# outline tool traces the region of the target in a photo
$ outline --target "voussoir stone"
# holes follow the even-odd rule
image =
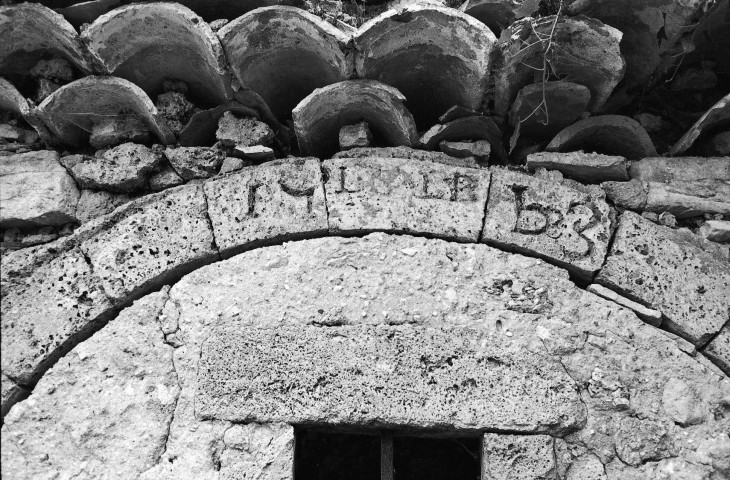
[[[649,307],[660,310],[664,316],[663,326],[700,347],[722,328],[729,318],[727,303],[730,287],[730,264],[699,247],[696,242],[691,242],[678,231],[657,225],[635,213],[627,211],[622,214],[606,263],[596,278],[597,282]]]
[[[51,151],[38,151],[0,157],[0,224],[3,228],[21,226],[62,225],[76,220],[75,211],[79,196],[79,192],[73,180],[60,163],[58,153]]]
[[[489,344],[489,335],[469,328],[455,327],[373,326],[362,325],[331,328],[311,327],[248,328],[243,331],[237,326],[216,329],[204,343],[199,366],[196,412],[203,417],[236,421],[287,421],[298,423],[368,424],[373,426],[394,427],[405,419],[421,427],[439,427],[446,417],[458,428],[482,429],[489,428],[515,429],[521,427],[528,431],[544,431],[556,425],[576,428],[583,419],[572,380],[557,362],[526,352],[514,356],[504,347]],[[520,411],[520,427],[514,420],[515,411]],[[279,380],[286,378],[289,385],[283,390]],[[236,395],[244,384],[248,394]]]
[[[360,158],[355,159],[340,158],[324,161],[330,232],[363,232],[376,230],[433,235],[461,241],[477,241],[482,224],[490,177],[488,170],[460,167],[425,161],[401,159]]]
[[[225,257],[263,244],[280,240],[321,234],[327,231],[327,210],[320,163],[318,159],[297,159],[270,162],[260,166],[247,168],[226,176],[205,183],[204,187],[208,202],[208,210],[218,246]]]
[[[606,255],[613,225],[613,212],[606,202],[597,196],[563,185],[505,169],[493,169],[484,228],[481,241],[520,252],[536,255],[565,268],[581,279],[590,279],[601,266]]]
[[[557,468],[554,451],[554,439],[546,435],[510,435],[489,433],[482,436],[482,480],[503,480],[507,479],[522,480],[540,480],[556,478]]]
[[[112,307],[104,292],[102,282],[95,276],[80,249],[74,248],[56,255],[34,257],[35,252],[16,252],[3,259],[2,324],[2,373],[22,385],[29,385],[36,381],[49,365],[62,354],[69,344],[107,319]]]
[[[81,248],[93,267],[94,273],[99,277],[108,296],[116,303],[123,303],[131,298],[147,292],[171,278],[175,278],[202,265],[215,260],[218,254],[207,216],[207,205],[202,185],[187,185],[144,197],[115,210],[112,215],[99,219],[106,228],[102,228],[81,243]]]
[[[540,168],[545,168],[549,170],[557,170],[567,177],[579,181],[589,183],[598,183],[608,181],[629,181],[627,159],[620,156],[611,156],[580,151],[563,153],[555,152],[542,152],[527,155],[527,166],[531,171]]]
[[[166,345],[156,317],[168,296],[164,292],[150,295],[140,300],[88,340],[78,345],[43,376],[28,399],[12,408],[2,427],[2,478],[71,478],[87,479],[100,478],[134,479],[157,462],[159,455],[164,451],[169,425],[179,390],[172,360],[172,347]]]

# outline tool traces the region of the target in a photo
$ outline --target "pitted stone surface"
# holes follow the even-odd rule
[[[204,187],[208,202],[208,210],[218,246],[224,255],[231,255],[239,251],[284,238],[321,234],[327,231],[327,210],[320,163],[317,159],[299,159],[272,162],[257,167],[247,168],[227,176],[206,183]]]
[[[294,450],[294,430],[291,425],[283,424],[262,424],[251,423],[243,425],[235,424],[226,431],[223,438],[226,448],[221,455],[221,480],[248,480],[293,480]]]
[[[663,323],[664,327],[699,346],[707,342],[728,320],[728,294],[730,290],[730,264],[705,251],[676,231],[653,223],[634,213],[626,211],[621,216],[612,246],[605,265],[596,278],[597,282],[641,303],[661,311],[666,318]]]
[[[501,429],[531,432],[562,431],[581,427],[585,413],[574,383],[554,359],[537,354],[510,351],[509,342],[496,342],[485,332],[466,327],[371,326],[247,328],[231,325],[213,331],[203,346],[198,373],[196,413],[202,417],[244,422],[249,421],[310,423],[390,427],[406,424],[411,427],[445,429]]]
[[[33,259],[31,253],[27,262],[22,258],[28,253],[20,251],[3,259],[2,324],[2,373],[22,384],[30,384],[63,352],[66,343],[83,334],[104,320],[111,307],[99,279],[92,273],[92,269],[79,249],[71,249],[54,257]],[[17,258],[20,269],[12,265]],[[31,271],[22,271],[29,266]]]
[[[29,399],[15,406],[6,417],[2,431],[2,478],[61,478],[96,479],[100,478],[137,479],[140,473],[154,465],[165,447],[168,427],[179,390],[172,362],[172,348],[164,343],[156,317],[168,296],[164,293],[155,293],[137,302],[89,340],[79,345],[42,377]]]
[[[487,170],[459,167],[418,160],[369,158],[357,159],[338,158],[324,161],[330,226],[330,232],[359,232],[376,230],[435,235],[462,241],[477,241],[482,225],[490,175]]]
[[[138,191],[144,188],[148,177],[158,169],[161,159],[159,155],[143,145],[131,143],[125,143],[107,151],[100,157],[93,157],[78,155],[64,158],[64,163],[71,171],[76,180],[83,188],[108,190],[118,192],[131,192]]]
[[[165,149],[165,155],[176,173],[180,175],[184,180],[189,180],[197,178],[208,178],[218,173],[224,159],[225,155],[216,149],[203,147],[178,147]]]
[[[483,435],[482,444],[482,480],[544,480],[556,478],[557,469],[554,452],[554,441],[552,437],[545,435],[532,435],[528,436],[493,434]]]
[[[607,251],[613,222],[613,215],[609,206],[600,198],[567,186],[502,169],[493,169],[489,198],[482,241],[514,250],[537,255],[566,268],[579,277],[587,280],[601,267]]]
[[[123,302],[131,296],[137,296],[163,283],[168,278],[173,278],[216,259],[218,255],[207,216],[207,207],[202,185],[188,185],[150,195],[117,210],[111,215],[100,220],[108,226],[82,242],[81,248],[93,267],[95,274],[100,278],[105,291],[115,304]]]
[[[3,227],[37,225],[59,225],[75,221],[76,205],[79,199],[79,192],[73,180],[59,162],[58,153],[51,151],[40,151],[0,157],[0,223]]]

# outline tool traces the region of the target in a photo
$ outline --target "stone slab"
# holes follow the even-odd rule
[[[156,318],[166,299],[165,293],[155,293],[137,302],[95,335],[77,346],[43,376],[28,399],[14,406],[6,417],[2,431],[1,466],[3,478],[92,478],[137,479],[141,473],[155,464],[165,447],[170,422],[179,390],[176,373],[172,361],[173,348],[165,344]]]
[[[79,155],[64,158],[65,164],[71,171],[75,179],[83,188],[107,190],[117,192],[136,192],[144,189],[149,176],[158,170],[162,156],[143,145],[132,143],[125,143],[104,152],[102,156],[94,157]]]
[[[319,160],[315,159],[298,159],[272,162],[259,166],[243,169],[230,175],[207,182],[204,186],[208,202],[208,210],[218,246],[225,257],[266,243],[326,233],[328,227],[325,194]]]
[[[597,272],[603,263],[607,251],[613,223],[613,214],[609,206],[601,199],[581,191],[521,173],[502,169],[493,169],[491,185],[484,228],[481,241],[512,250],[538,256],[567,269],[581,279],[588,280]]]
[[[461,241],[477,241],[481,228],[489,185],[490,175],[487,170],[453,166],[424,161],[400,159],[362,158],[354,159],[339,158],[325,161],[326,188],[331,233],[357,233],[377,230],[439,236]]]
[[[661,311],[665,317],[663,327],[699,346],[707,342],[728,321],[728,294],[730,290],[730,264],[702,249],[695,243],[689,241],[680,233],[669,228],[657,225],[634,213],[629,211],[622,213],[606,263],[596,278],[596,282],[645,305]]]
[[[556,478],[557,470],[554,451],[554,439],[546,435],[510,435],[489,433],[482,436],[482,473],[481,480],[541,480]]]
[[[25,226],[60,225],[76,221],[75,212],[79,196],[79,192],[73,180],[60,163],[58,153],[51,151],[38,151],[0,157],[0,224],[3,228]]]
[[[652,325],[657,327],[661,324],[662,314],[657,310],[653,310],[622,296],[611,290],[601,285],[595,284],[591,284],[585,289],[601,297],[612,301],[635,312],[639,318]]]
[[[555,152],[541,152],[527,155],[527,167],[532,171],[541,168],[560,171],[566,177],[586,183],[598,183],[608,181],[629,181],[628,171],[627,173],[628,163],[624,157],[580,152],[563,153]]]
[[[207,203],[201,185],[187,185],[144,197],[119,208],[93,226],[97,231],[81,243],[81,248],[93,266],[94,272],[100,279],[107,294],[115,304],[123,303],[164,284],[169,278],[176,278],[218,258],[218,253],[207,215]]]
[[[2,332],[0,340],[2,347],[2,373],[22,385],[30,385],[60,356],[67,351],[69,344],[104,321],[111,310],[111,305],[104,293],[102,283],[92,272],[81,251],[77,248],[59,254],[55,258],[33,265],[29,273],[15,272],[11,262],[3,261]],[[21,251],[11,254],[16,257],[22,257],[26,253]]]
[[[470,328],[381,326],[245,328],[233,325],[214,330],[203,345],[197,380],[196,411],[202,418],[237,421],[309,423],[379,427],[454,429],[498,429],[529,432],[563,431],[576,428],[583,422],[585,413],[573,381],[558,362],[538,354],[510,352],[509,346],[492,343],[485,332]]]
[[[707,345],[703,351],[704,354],[708,357],[726,374],[730,376],[730,325],[725,325],[718,335]]]
[[[656,182],[665,183],[730,179],[730,158],[724,157],[680,157],[676,158],[660,157],[651,157],[631,162],[629,169],[630,178],[646,182]]]
[[[689,181],[678,181],[668,184],[656,182],[649,182],[645,210],[656,212],[668,212],[679,218],[687,218],[697,216],[701,216],[706,213],[713,214],[730,215],[730,175],[727,179],[719,180]]]
[[[221,480],[255,479],[260,480],[294,480],[294,428],[287,424],[264,424],[250,423],[243,425],[235,424],[226,430],[223,438],[226,448],[221,455],[220,462],[220,476]]]

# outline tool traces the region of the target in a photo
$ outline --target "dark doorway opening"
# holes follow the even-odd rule
[[[363,480],[478,480],[480,476],[480,439],[476,437],[441,438],[392,435],[339,433],[303,429],[296,429],[294,480],[338,480],[342,479]]]

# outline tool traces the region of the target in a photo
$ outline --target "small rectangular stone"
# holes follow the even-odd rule
[[[334,233],[379,231],[433,235],[461,241],[477,242],[481,228],[489,185],[490,174],[488,170],[461,167],[426,161],[392,158],[338,158],[324,161],[324,168],[327,176],[325,185],[329,211],[330,231]]]
[[[730,325],[725,325],[720,332],[705,348],[703,352],[706,356],[726,374],[730,376]]]
[[[319,159],[311,158],[271,162],[258,166],[243,169],[227,176],[207,182],[204,186],[208,202],[208,209],[217,243],[224,257],[228,257],[257,246],[281,240],[288,240],[326,233],[328,228],[326,202]]]
[[[493,169],[492,179],[483,234],[481,241],[489,244],[543,258],[549,262],[565,268],[581,279],[589,281],[603,263],[611,234],[613,214],[605,200],[567,186],[529,176],[522,173],[501,169]]]
[[[56,359],[60,356],[70,340],[91,330],[111,313],[112,306],[105,295],[100,281],[92,272],[81,251],[77,248],[58,254],[55,258],[45,259],[30,268],[27,277],[14,279],[4,283],[2,302],[2,332],[0,336],[2,348],[2,373],[19,383],[29,385]],[[13,276],[13,272],[3,271],[3,277]],[[20,256],[26,252],[15,252],[14,256]]]
[[[587,290],[601,297],[612,301],[635,312],[637,316],[646,322],[654,326],[658,326],[661,324],[662,314],[657,310],[653,310],[622,296],[611,290],[601,285],[596,284],[592,284],[587,287]]]
[[[730,158],[726,157],[652,157],[631,162],[629,169],[629,174],[632,179],[637,179],[643,182],[676,183],[701,181],[710,179],[715,180],[730,179]]]
[[[230,325],[215,329],[203,346],[198,372],[195,413],[206,419],[222,419],[237,422],[282,422],[369,426],[375,428],[428,428],[444,430],[463,429],[498,429],[529,432],[565,432],[579,427],[585,419],[585,411],[574,382],[555,359],[523,350],[516,351],[494,339],[489,333],[470,328],[448,327],[381,326],[244,328]]]
[[[596,282],[642,304],[661,311],[664,316],[663,327],[699,346],[704,345],[728,320],[728,300],[730,292],[730,264],[685,238],[683,233],[656,224],[628,210],[622,214],[606,263],[596,278]]]
[[[60,163],[58,153],[51,151],[36,151],[26,153],[0,157],[0,224],[3,228],[46,225],[60,225],[76,221],[75,215],[76,207],[80,195],[76,184]]]
[[[266,424],[250,423],[245,425],[235,424],[226,429],[223,439],[225,447],[220,457],[220,480],[248,479],[265,480],[294,480],[294,448],[295,444],[294,429],[290,424]]]
[[[665,212],[671,213],[678,218],[686,218],[700,216],[706,213],[726,215],[730,215],[730,177],[726,179],[695,181],[679,181],[667,184],[656,182],[647,183],[648,191],[644,210],[660,213]]]
[[[628,162],[624,157],[590,153],[580,151],[563,153],[557,152],[542,152],[527,155],[527,166],[529,170],[534,171],[540,168],[559,171],[568,178],[588,183],[598,183],[608,181],[628,181]]]
[[[119,208],[110,216],[98,220],[104,225],[93,223],[88,228],[95,231],[81,242],[81,248],[90,260],[95,272],[100,278],[107,294],[115,304],[120,304],[149,291],[162,284],[169,278],[176,278],[218,258],[213,235],[207,216],[206,202],[202,186],[191,184],[148,196]]]
[[[543,480],[557,477],[557,468],[554,451],[554,438],[546,435],[517,435],[488,433],[482,436],[482,473],[481,480]]]

